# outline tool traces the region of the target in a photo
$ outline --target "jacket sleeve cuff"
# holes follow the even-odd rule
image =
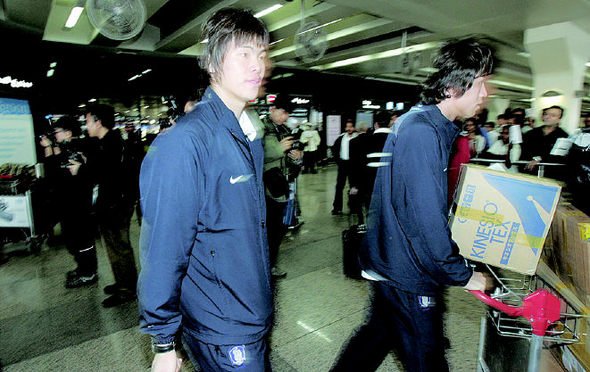
[[[162,345],[169,344],[176,341],[176,336],[174,335],[172,336],[151,336],[152,344]]]

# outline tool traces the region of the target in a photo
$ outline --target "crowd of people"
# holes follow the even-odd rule
[[[66,273],[65,287],[74,288],[98,282],[94,221],[107,252],[116,282],[105,287],[104,307],[115,306],[139,298],[140,331],[152,336],[153,371],[178,371],[181,363],[175,351],[181,340],[192,360],[206,372],[241,368],[245,371],[270,371],[266,337],[272,325],[272,281],[287,274],[277,266],[278,249],[289,227],[299,227],[303,222],[297,201],[297,179],[300,173],[317,174],[318,150],[321,138],[314,124],[303,123],[293,130],[286,126],[292,107],[280,94],[262,119],[247,104],[258,96],[268,68],[268,32],[264,24],[247,11],[222,8],[205,23],[202,37],[207,40],[199,65],[210,74],[210,86],[198,99],[186,103],[185,113],[155,139],[146,155],[140,135],[131,124],[121,132],[114,128],[114,108],[101,104],[85,108],[86,138],[80,138],[80,123],[68,116],[56,121],[52,135],[41,138],[48,178],[60,207],[59,220],[68,250],[74,257],[78,267]],[[342,133],[330,149],[337,168],[332,215],[342,215],[345,185],[349,181],[348,207],[367,231],[359,256],[363,277],[371,283],[372,298],[368,321],[346,344],[333,367],[334,371],[375,370],[392,347],[399,350],[402,363],[408,371],[447,371],[444,349],[442,290],[447,286],[460,286],[470,290],[486,290],[490,282],[459,256],[447,225],[448,207],[461,165],[477,159],[502,160],[507,169],[534,172],[545,163],[568,164],[552,173],[572,183],[571,191],[579,200],[589,184],[590,116],[581,132],[569,137],[559,126],[565,109],[554,105],[543,110],[542,125],[534,128],[534,118],[527,117],[524,109],[511,109],[489,122],[481,105],[488,94],[486,82],[495,67],[492,49],[470,38],[445,45],[435,63],[436,70],[424,84],[422,103],[405,112],[381,110],[374,113],[372,124],[347,120]],[[134,211],[141,225],[139,276],[129,238],[129,224]],[[566,152],[555,151],[560,139],[569,139]]]

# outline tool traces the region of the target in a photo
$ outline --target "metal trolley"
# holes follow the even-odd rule
[[[33,212],[32,193],[30,188],[24,189],[20,187],[20,179],[4,176],[0,177],[0,250],[7,241],[18,241],[23,240],[28,245],[31,252],[35,253],[39,252],[43,239],[37,233],[35,226],[35,221]]]
[[[538,275],[517,277],[513,272],[509,277],[501,277],[490,267],[486,265],[488,269],[499,285],[490,297],[479,291],[470,291],[473,295],[491,307],[482,319],[479,346],[479,371],[485,372],[502,370],[535,372],[539,371],[541,352],[544,346],[573,344],[580,341],[581,318],[586,316],[581,314],[581,309],[578,304],[572,304],[561,295],[559,291]],[[489,344],[491,339],[498,336],[529,341],[526,369],[524,359],[519,362],[515,356],[518,343],[512,342],[508,348],[513,349],[508,352],[504,348],[503,355],[509,354],[509,364],[518,364],[507,368],[500,366],[491,366],[490,361],[486,359],[486,353],[491,349]],[[496,335],[489,332],[495,329]]]

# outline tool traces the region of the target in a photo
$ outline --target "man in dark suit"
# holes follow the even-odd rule
[[[370,198],[369,184],[367,178],[368,171],[367,166],[368,160],[367,156],[370,151],[369,149],[372,135],[368,133],[369,125],[366,121],[362,121],[357,124],[358,135],[350,141],[350,176],[349,180],[350,184],[349,203],[352,213],[357,215],[359,224],[364,224],[364,213],[363,208],[368,206],[370,201],[367,197],[368,193]]]
[[[351,120],[347,120],[345,127],[345,133],[342,134],[337,138],[332,147],[332,153],[337,164],[338,170],[333,206],[332,215],[342,215],[342,207],[343,191],[347,178],[350,184],[350,141],[357,136],[354,122]]]
[[[366,196],[369,203],[371,196],[378,167],[382,166],[381,159],[388,156],[382,152],[386,140],[391,131],[389,126],[390,120],[393,116],[389,111],[378,111],[374,117],[374,131],[370,138],[368,145],[366,168]]]

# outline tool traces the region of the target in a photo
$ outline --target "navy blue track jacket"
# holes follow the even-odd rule
[[[262,180],[263,150],[260,139],[251,142],[244,134],[233,112],[228,109],[212,89],[208,88],[202,101],[174,127],[156,138],[142,165],[140,183],[143,220],[140,242],[140,259],[142,268],[138,283],[140,331],[151,335],[157,343],[167,343],[173,340],[181,328],[203,342],[218,345],[251,343],[262,338],[270,327],[272,306],[267,236],[265,226],[265,200]]]
[[[436,295],[442,287],[450,285],[464,286],[473,273],[458,252],[458,247],[452,239],[448,225],[447,186],[447,169],[451,147],[459,132],[458,128],[441,113],[436,105],[422,106],[418,105],[398,119],[384,146],[383,152],[391,155],[380,160],[389,164],[378,169],[369,213],[367,231],[360,253],[361,267],[369,273],[373,272],[387,280],[392,286],[408,292],[431,296]]]

